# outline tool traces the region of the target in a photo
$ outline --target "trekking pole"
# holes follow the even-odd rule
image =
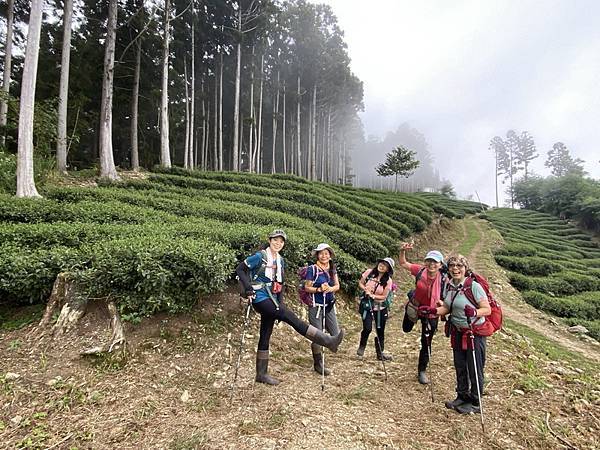
[[[248,304],[246,310],[243,328],[241,334],[237,361],[235,369],[234,376],[230,389],[230,405],[233,399],[235,384],[237,380],[239,368],[241,361],[241,359],[245,337],[246,332],[249,321],[250,312],[251,308],[251,301],[248,301]]]
[[[373,307],[373,303],[371,299],[370,301],[370,311],[372,319],[372,323],[375,325],[375,338],[379,352],[383,369],[384,371],[384,381],[387,381],[387,371],[385,365],[382,348],[381,349],[381,344],[377,331],[377,324],[374,315]]]
[[[426,318],[426,336],[428,347],[429,364],[430,370],[430,384],[431,398],[433,403],[435,402],[434,398],[433,383],[433,378],[432,361],[431,357],[432,353],[431,347],[432,343],[432,330],[429,318]]]
[[[322,373],[322,378],[321,389],[323,393],[325,389],[325,359],[324,355],[325,351],[325,347],[323,346],[321,347],[321,351],[322,367],[321,365]],[[325,332],[326,324],[325,300],[325,292],[323,295],[323,306],[322,327],[322,331]]]
[[[484,414],[480,388],[479,383],[478,374],[478,370],[475,352],[475,347],[474,334],[472,329],[471,318],[467,315],[467,321],[469,328],[469,335],[470,339],[473,358],[473,363],[475,374],[475,378],[477,386],[477,391],[479,403],[481,424],[482,428],[482,432],[485,433],[484,422]]]

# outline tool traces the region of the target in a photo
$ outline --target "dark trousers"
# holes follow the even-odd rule
[[[429,319],[427,318],[420,319],[421,323],[421,347],[419,355],[418,366],[418,372],[425,371],[428,365],[429,361],[429,348],[431,344],[433,337],[437,330],[438,324],[438,318]]]
[[[467,350],[461,350],[462,333],[457,332],[456,337],[456,341],[458,349],[453,350],[454,363],[456,374],[457,385],[456,390],[459,397],[463,399],[472,401],[477,406],[479,402],[478,397],[477,385],[475,373],[477,373],[477,377],[479,384],[479,391],[483,396],[485,358],[486,354],[486,337],[480,336],[474,336],[475,357],[477,366],[475,370],[473,362],[473,351],[471,348],[471,340],[467,337],[469,344]]]
[[[279,309],[277,310],[273,302],[269,299],[253,304],[254,309],[261,315],[260,334],[258,346],[258,350],[268,350],[270,339],[275,321],[278,320],[286,323],[290,325],[300,334],[305,336],[308,329],[308,324],[299,319],[293,312],[286,307],[283,303],[279,302]]]
[[[373,315],[375,319],[376,329],[376,335],[379,340],[382,352],[384,349],[385,331],[385,327],[388,317],[388,309],[386,308],[380,311],[374,311]],[[367,313],[363,321],[363,328],[361,332],[360,345],[361,347],[365,347],[368,341],[368,338],[372,330],[373,324],[373,319],[370,312],[367,311]]]

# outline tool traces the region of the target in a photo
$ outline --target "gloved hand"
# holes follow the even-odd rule
[[[466,305],[464,309],[465,316],[471,318],[476,316],[477,314],[477,310],[473,307],[469,305]]]
[[[418,312],[419,316],[421,317],[425,317],[429,315],[437,314],[437,308],[424,305],[420,306],[419,305]]]

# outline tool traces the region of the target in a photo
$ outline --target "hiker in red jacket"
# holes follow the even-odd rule
[[[416,279],[414,294],[415,299],[420,306],[436,307],[442,305],[442,296],[446,280],[443,254],[436,250],[429,251],[425,256],[423,265],[410,263],[406,258],[406,251],[413,248],[412,243],[402,243],[399,258],[399,265],[408,270]],[[418,379],[421,384],[428,384],[430,381],[426,371],[429,360],[429,350],[433,336],[437,330],[439,317],[435,314],[425,314],[420,312],[419,317],[421,324],[421,346],[418,363]],[[412,330],[412,322],[407,324],[408,318],[405,314],[403,326],[405,332]]]
[[[450,333],[457,384],[456,388],[457,396],[456,400],[445,402],[446,408],[453,409],[462,414],[475,413],[480,412],[480,397],[483,393],[484,381],[484,370],[486,355],[486,336],[478,334],[478,330],[483,329],[487,321],[486,316],[491,315],[491,309],[487,294],[481,285],[476,281],[472,281],[470,289],[472,293],[467,295],[473,299],[468,298],[463,287],[469,268],[469,263],[463,255],[456,255],[448,259],[448,272],[451,278],[446,291],[443,305],[436,308],[425,306],[420,308],[424,314],[450,315]],[[473,350],[475,355],[473,359]]]

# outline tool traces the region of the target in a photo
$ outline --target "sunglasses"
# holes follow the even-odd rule
[[[438,262],[438,261],[431,259],[427,259],[424,261],[426,264],[430,264],[434,263],[437,264]]]
[[[450,268],[455,267],[460,268],[464,268],[465,266],[464,264],[458,263],[452,263],[448,264],[449,269]]]

